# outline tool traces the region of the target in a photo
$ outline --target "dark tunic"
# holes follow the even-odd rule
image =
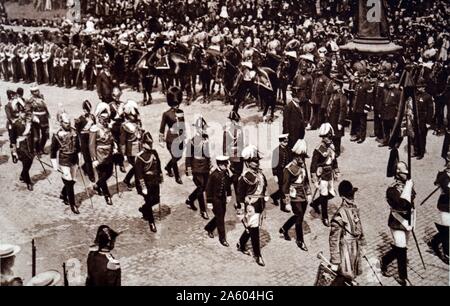
[[[121,271],[120,262],[113,257],[109,252],[95,251],[91,251],[88,256],[87,263],[87,273],[86,286],[121,286]]]
[[[396,230],[407,230],[398,219],[394,217],[394,213],[398,214],[402,218],[406,220],[411,220],[411,213],[413,208],[413,204],[406,200],[400,197],[406,184],[398,181],[391,186],[387,188],[386,195],[386,199],[391,209],[388,221],[388,225],[391,229]],[[414,190],[412,193],[412,200],[415,196]],[[411,201],[414,202],[414,200]]]
[[[78,162],[78,154],[80,151],[80,143],[78,135],[75,129],[71,128],[68,132],[61,128],[53,136],[51,146],[51,159],[56,159],[59,150],[59,165],[64,166],[70,167],[76,165]]]

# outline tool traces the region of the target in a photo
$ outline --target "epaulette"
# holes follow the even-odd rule
[[[257,180],[257,178],[255,174],[249,170],[248,170],[244,173],[243,178],[244,180],[247,184],[252,185],[256,184]]]
[[[99,130],[98,126],[94,124],[95,125],[92,125],[89,131],[93,133],[95,133],[99,131]]]
[[[113,257],[110,253],[106,253],[108,254],[105,254],[108,260],[107,267],[108,270],[113,270],[111,271],[119,270],[120,268],[120,261],[114,258]]]
[[[326,155],[328,151],[328,149],[322,142],[315,150],[319,152],[321,155],[326,156]]]

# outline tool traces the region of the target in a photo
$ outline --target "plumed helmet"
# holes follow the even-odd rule
[[[128,115],[135,115],[139,113],[138,108],[138,103],[132,100],[126,100],[128,101],[124,104],[123,109],[124,113]]]
[[[170,107],[173,107],[178,105],[181,104],[182,100],[182,92],[180,88],[176,86],[173,86],[169,88],[169,89],[166,96],[167,102]]]
[[[258,162],[261,158],[260,153],[256,146],[252,145],[249,145],[242,150],[242,156],[245,161],[249,161],[258,160]]]
[[[334,136],[334,130],[330,123],[324,123],[320,126],[319,131],[319,136],[322,137],[330,137]]]
[[[401,161],[397,163],[396,168],[396,173],[399,174],[408,174],[409,172],[408,167],[406,163],[402,161]]]
[[[339,184],[338,189],[339,195],[342,197],[349,198],[353,198],[355,193],[358,189],[353,186],[352,183],[346,180],[344,180]]]
[[[110,109],[108,104],[104,102],[100,102],[97,106],[94,114],[95,114],[96,117],[105,116],[110,116]]]
[[[299,156],[306,156],[307,154],[307,142],[303,139],[299,139],[295,144],[292,149],[292,153]]]

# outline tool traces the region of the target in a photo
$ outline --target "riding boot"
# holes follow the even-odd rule
[[[71,209],[74,214],[79,214],[79,211],[75,201],[74,186],[75,182],[73,181],[67,181],[66,189],[67,191],[67,195]]]
[[[397,247],[394,245],[392,245],[391,250],[390,250],[381,258],[380,263],[380,269],[382,274],[386,276],[388,266],[396,257],[397,259]]]
[[[397,251],[397,257],[398,273],[400,281],[401,286],[406,286],[408,277],[407,276],[407,248],[399,248],[398,246]]]
[[[68,197],[67,192],[67,187],[68,181],[67,181],[64,179],[62,179],[64,185],[62,189],[60,194],[60,198],[63,202],[65,205],[69,205]]]

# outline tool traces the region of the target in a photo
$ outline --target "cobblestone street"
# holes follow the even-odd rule
[[[207,222],[196,212],[188,209],[184,202],[195,187],[191,179],[182,176],[183,185],[176,184],[173,178],[165,177],[161,189],[161,207],[154,207],[158,233],[152,233],[138,211],[144,200],[134,191],[127,191],[122,181],[125,175],[119,172],[119,195],[114,177],[109,180],[110,189],[114,192],[113,206],[107,206],[102,197],[94,195],[92,208],[79,175],[75,187],[81,214],[76,216],[58,198],[62,186],[60,175],[48,168],[45,175],[36,158],[30,172],[35,183],[34,191],[30,192],[19,182],[20,164],[12,164],[3,108],[7,101],[5,93],[8,88],[15,89],[20,85],[29,96],[29,85],[0,82],[1,113],[0,190],[1,197],[0,230],[1,243],[19,244],[23,250],[16,257],[15,273],[28,281],[31,276],[31,239],[35,239],[37,250],[37,273],[53,268],[62,271],[62,262],[67,261],[70,285],[84,285],[87,255],[99,225],[106,224],[123,233],[119,236],[113,253],[122,263],[122,285],[295,285],[314,285],[319,264],[318,253],[329,256],[328,236],[329,228],[324,227],[320,219],[314,219],[307,211],[304,224],[305,240],[310,252],[303,252],[295,245],[295,239],[289,242],[281,238],[278,230],[290,216],[269,202],[262,230],[262,253],[266,266],[259,267],[252,258],[237,251],[236,244],[243,230],[231,202],[227,208],[226,225],[229,248],[223,247],[216,238],[211,240],[203,228]],[[383,285],[398,285],[394,277],[383,277],[379,272],[378,257],[388,250],[392,241],[387,222],[389,211],[385,198],[385,190],[393,180],[386,178],[386,166],[389,154],[387,148],[378,148],[374,138],[369,138],[362,144],[350,143],[348,134],[342,139],[343,153],[339,160],[341,179],[350,180],[359,190],[355,201],[359,205],[367,243],[367,258],[375,266]],[[416,234],[426,265],[424,271],[413,238],[409,242],[409,277],[412,285],[449,285],[449,268],[431,251],[426,242],[437,231],[433,223],[439,219],[436,204],[438,192],[426,204],[418,208]],[[421,161],[413,160],[413,177],[417,194],[416,201],[417,205],[435,188],[433,184],[437,172],[443,169],[444,161],[439,157],[443,139],[430,133],[427,140],[427,153]],[[96,92],[40,86],[51,113],[51,134],[57,128],[56,115],[58,109],[64,109],[74,118],[81,114],[81,103],[87,98],[94,106],[98,100]],[[195,114],[202,113],[209,125],[225,124],[230,107],[217,100],[203,105],[199,100],[188,106],[182,105],[188,125],[194,122]],[[168,108],[161,93],[153,93],[154,104],[140,108],[144,128],[157,140],[162,112]],[[240,111],[244,124],[255,130],[267,129],[255,107],[247,107]],[[364,274],[357,279],[360,285],[379,285],[367,263],[363,260]],[[310,157],[319,140],[316,131],[308,131],[306,136]],[[142,100],[141,94],[125,90],[121,100]],[[156,146],[163,165],[170,159],[165,147]],[[214,133],[210,138],[217,148],[222,146],[222,134]],[[264,169],[270,185],[269,192],[273,192],[276,185],[269,169]],[[331,200],[330,215],[340,203],[338,198]],[[394,263],[388,271],[394,276],[398,274]],[[281,123],[281,112],[277,111],[276,127]],[[407,160],[403,147],[400,151],[401,159]],[[269,160],[272,149],[263,151]],[[50,156],[44,155],[43,160],[50,164]],[[279,134],[272,134],[272,138],[276,140]],[[295,232],[293,227],[290,233],[295,238]],[[183,158],[180,169],[184,173]]]

